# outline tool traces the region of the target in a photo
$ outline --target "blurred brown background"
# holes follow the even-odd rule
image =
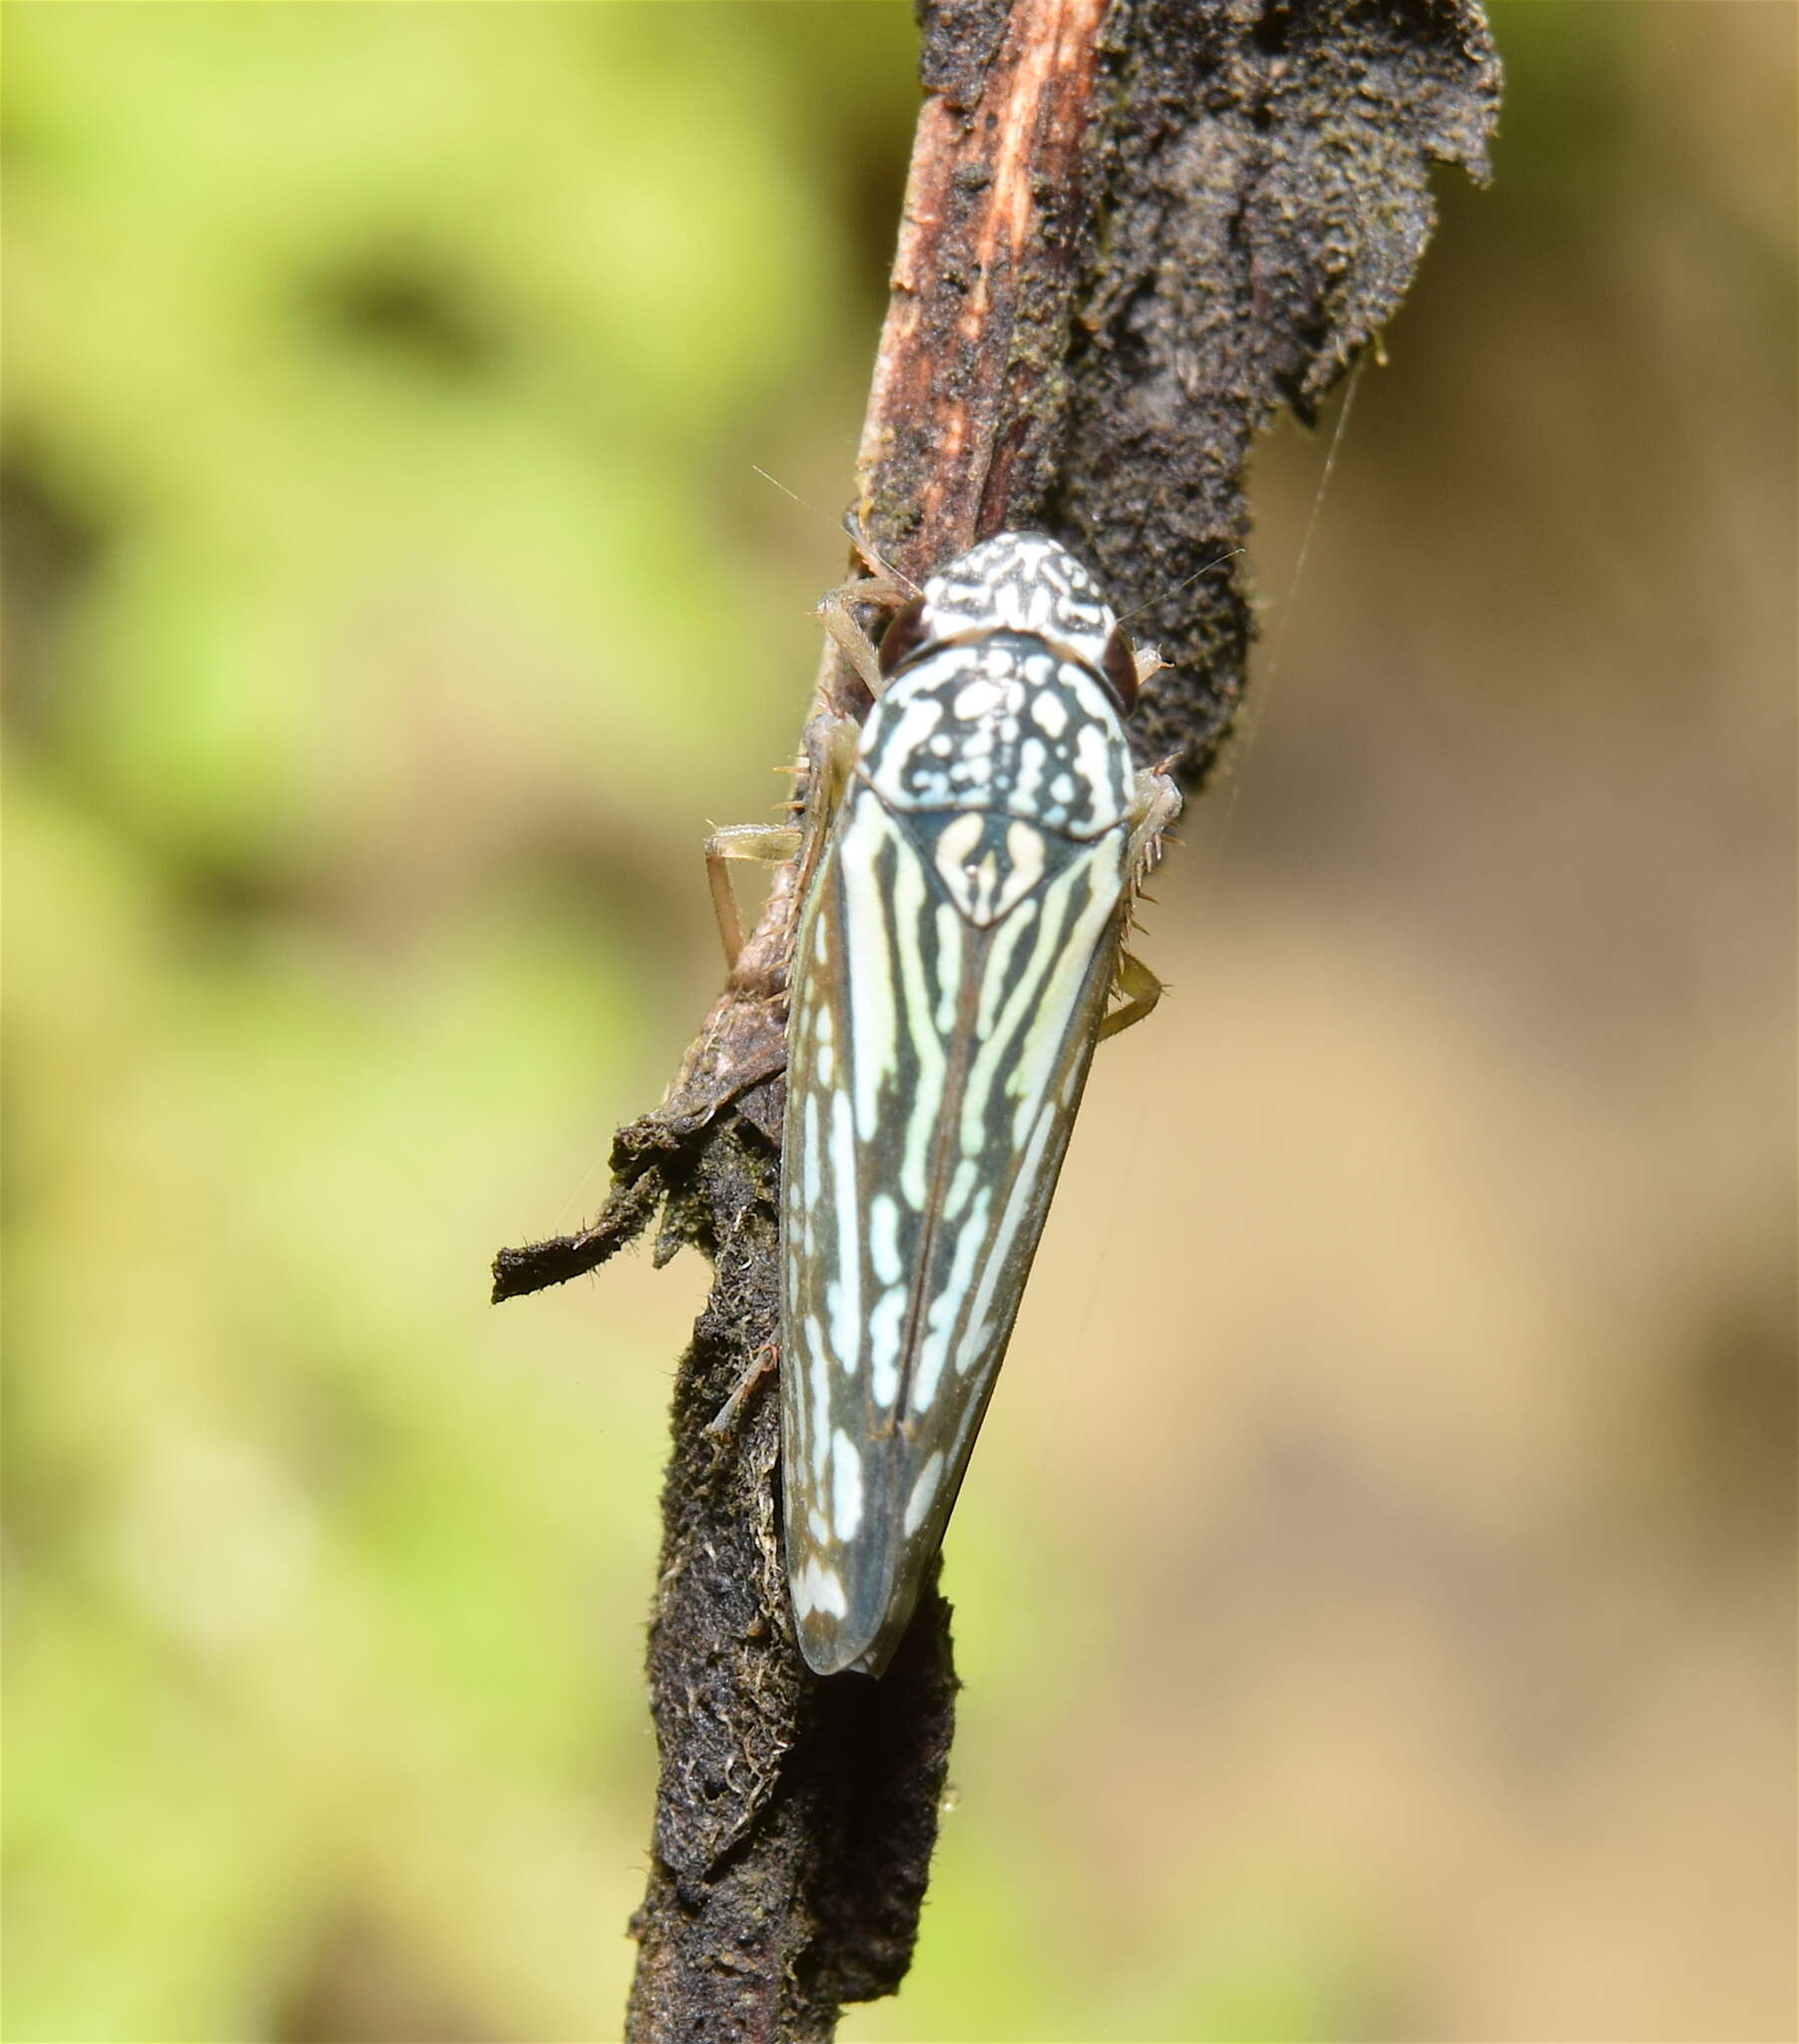
[[[755,461],[832,514],[844,502],[914,105],[909,18],[894,6],[351,6],[10,8],[6,76],[6,870],[9,958],[6,2034],[22,2039],[606,2039],[620,2022],[655,1765],[639,1677],[668,1373],[704,1283],[691,1260],[488,1313],[487,1255],[593,1211],[611,1128],[656,1098],[718,976],[697,839],[774,801],[841,545],[749,470]],[[1443,182],[1444,223],[1416,290],[1360,381],[1301,573],[1330,433],[1274,436],[1256,475],[1266,628],[1250,725],[1158,885],[1147,948],[1176,997],[1102,1058],[1018,1337],[946,1550],[966,1693],[938,1876],[905,1993],[846,2022],[860,2039],[1780,2039],[1794,2036],[1794,10],[1766,4],[1541,5],[1496,11],[1511,84],[1491,192]],[[1191,1075],[1178,1123],[1148,1109],[1171,1065]]]

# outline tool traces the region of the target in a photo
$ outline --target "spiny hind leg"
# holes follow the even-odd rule
[[[1125,871],[1133,902],[1148,874],[1160,860],[1163,836],[1183,808],[1182,795],[1164,767],[1138,769],[1128,813],[1132,828],[1125,855]]]
[[[1145,1018],[1158,1003],[1164,991],[1164,986],[1155,973],[1129,951],[1122,951],[1115,974],[1115,991],[1121,998],[1122,1004],[1110,1012],[1102,1023],[1098,1033],[1098,1040],[1104,1041]]]
[[[1127,926],[1134,921],[1134,909],[1147,875],[1159,860],[1164,832],[1180,812],[1182,797],[1173,781],[1164,771],[1144,769],[1137,773],[1131,811],[1132,828],[1125,855],[1128,893]],[[1112,1037],[1145,1018],[1158,1003],[1165,988],[1157,975],[1130,951],[1121,948],[1114,979],[1114,991],[1121,1003],[1104,1018],[1099,1031],[1099,1041]]]

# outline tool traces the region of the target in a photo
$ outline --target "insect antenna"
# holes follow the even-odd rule
[[[1205,575],[1247,549],[1238,546],[1217,557],[1166,591],[1162,592],[1117,617],[1117,623],[1122,625],[1167,598],[1177,594]]]
[[[922,598],[923,590],[876,550],[863,532],[859,519],[853,510],[844,515],[841,526],[862,558],[882,575],[904,590],[913,598]]]
[[[750,465],[754,472],[833,529],[847,534],[859,555],[882,575],[915,598],[923,593],[918,586],[879,554],[863,534],[853,511],[846,514],[840,522],[800,495],[753,461]]]

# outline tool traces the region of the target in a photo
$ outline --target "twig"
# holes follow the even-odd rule
[[[924,104],[858,469],[858,518],[880,553],[913,578],[983,534],[1033,524],[1056,532],[1094,562],[1121,609],[1141,608],[1172,662],[1148,685],[1135,736],[1143,760],[1172,758],[1189,787],[1202,779],[1239,702],[1252,625],[1241,555],[1219,575],[1190,578],[1247,533],[1242,477],[1252,437],[1284,402],[1305,416],[1397,305],[1434,222],[1427,180],[1432,159],[1483,175],[1500,75],[1476,0],[1394,0],[1362,6],[1191,0],[924,0]],[[955,1691],[947,1608],[933,1586],[888,1674],[817,1682],[797,1660],[787,1616],[776,1524],[777,1401],[753,1389],[734,1434],[706,1430],[776,1326],[776,1225],[786,972],[797,881],[786,868],[663,1107],[619,1133],[608,1207],[583,1234],[500,1257],[496,1298],[590,1270],[663,1214],[657,1261],[689,1243],[712,1258],[715,1282],[676,1380],[649,1670],[663,1772],[628,2033],[635,2042],[828,2039],[842,2002],[893,1992],[910,1963],[945,1782]],[[842,706],[857,688],[827,644],[815,696]]]

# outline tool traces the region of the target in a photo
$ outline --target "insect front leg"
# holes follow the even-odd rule
[[[854,617],[854,606],[867,605],[890,610],[908,601],[908,592],[892,579],[884,576],[857,579],[828,592],[818,603],[816,615],[871,697],[879,696],[884,682],[875,646]]]

